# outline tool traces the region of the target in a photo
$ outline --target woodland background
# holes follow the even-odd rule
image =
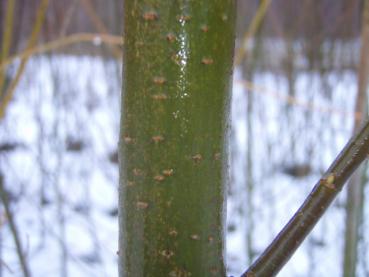
[[[117,220],[117,188],[118,184],[117,147],[119,127],[121,78],[122,26],[122,0],[50,0],[40,34],[31,51],[26,52],[35,24],[40,0],[0,0],[0,81],[0,94],[2,102],[24,59],[28,61],[0,122],[0,171],[4,181],[0,192],[3,205],[0,210],[0,276],[23,276],[27,270],[32,276],[117,276],[116,255],[118,231]],[[355,0],[275,0],[269,1],[239,0],[238,13],[235,64],[231,115],[232,127],[230,142],[230,169],[231,181],[227,191],[227,262],[229,275],[239,275],[264,248],[296,210],[321,174],[332,161],[353,132],[355,116],[363,113],[356,105],[360,59],[363,1]],[[347,198],[347,190],[343,191],[330,209],[279,276],[326,276],[327,271],[333,276],[343,275],[345,243],[357,243],[358,258],[355,263],[357,276],[369,276],[369,242],[368,229],[369,209],[366,199],[368,172],[366,164],[359,179],[362,185],[359,199]],[[347,207],[357,207],[355,224],[359,231],[353,242],[345,238]],[[13,25],[6,24],[11,1],[15,3]],[[10,28],[11,38],[6,40],[6,31]],[[10,46],[8,51],[4,51],[7,40]],[[261,20],[255,19],[259,11]],[[260,13],[263,4],[266,12]],[[367,106],[366,95],[362,102]]]

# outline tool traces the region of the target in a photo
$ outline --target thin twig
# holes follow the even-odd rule
[[[308,110],[322,112],[320,113],[325,113],[336,114],[344,116],[353,116],[357,120],[362,118],[362,114],[359,112],[352,112],[346,111],[342,109],[336,108],[329,105],[322,105],[311,103],[307,101],[302,100],[295,96],[285,95],[281,92],[274,90],[272,90],[264,86],[256,85],[250,81],[246,80],[236,80],[236,84],[239,84],[245,88],[246,88],[249,93],[254,92],[268,96],[281,101],[285,102],[290,105],[299,106]],[[1,64],[0,67],[1,69]]]
[[[2,174],[0,172],[0,198],[4,206],[5,211],[9,224],[10,229],[14,240],[18,257],[24,277],[29,277],[31,276],[23,249],[19,235],[18,229],[14,220],[14,217],[12,212],[10,208],[9,197],[8,193],[5,189],[4,186],[4,182]]]
[[[13,23],[15,4],[15,0],[9,0],[7,4],[5,21],[3,23],[2,21],[5,30],[4,31],[2,41],[2,49],[0,57],[0,63],[8,57],[9,51],[11,45],[13,28]],[[0,69],[0,98],[3,92],[2,89],[4,88],[4,84],[6,76],[5,71]]]
[[[341,189],[347,180],[361,163],[368,157],[369,145],[369,121],[362,128],[347,144],[323,176],[314,187],[312,191],[305,201],[291,219],[274,240],[261,255],[241,277],[268,277],[275,276],[289,259],[307,236],[324,213]]]
[[[92,22],[98,32],[105,34],[108,34],[109,32],[108,28],[106,27],[104,23],[96,12],[96,11],[89,0],[80,0],[80,2],[83,8]],[[121,57],[121,50],[113,44],[109,44],[110,49],[114,56],[118,59]]]
[[[15,4],[15,0],[9,0],[7,4],[6,15],[4,23],[4,32],[2,42],[1,60],[5,59],[8,55],[11,44],[12,38],[13,27],[13,23]]]
[[[25,57],[43,53],[48,52],[52,50],[58,49],[69,45],[84,42],[99,42],[119,46],[123,46],[123,40],[121,36],[117,36],[108,34],[94,33],[77,33],[72,35],[71,35],[60,38],[49,42],[26,50],[7,59],[0,64],[0,70],[4,68],[12,63],[16,60],[25,58]]]
[[[240,65],[243,59],[246,57],[247,53],[247,47],[249,40],[253,37],[255,33],[259,28],[262,22],[270,4],[272,0],[262,0],[262,1],[257,11],[255,16],[254,16],[249,28],[248,29],[245,33],[240,46],[238,50],[235,55],[234,64],[236,66]]]
[[[15,77],[10,84],[2,98],[0,100],[0,121],[4,117],[6,109],[13,96],[16,87],[19,82],[22,75],[25,69],[28,60],[30,56],[29,55],[24,57],[21,61],[18,69],[16,73]],[[42,0],[42,1],[37,11],[37,15],[35,25],[34,23],[33,29],[26,47],[27,49],[33,47],[36,43],[43,24],[49,1],[50,0]]]
[[[74,13],[76,9],[77,5],[77,0],[74,0],[69,6],[64,15],[62,20],[60,29],[59,34],[60,37],[65,37],[66,35],[66,33],[72,21]]]

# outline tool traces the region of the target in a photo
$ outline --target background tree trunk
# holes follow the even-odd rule
[[[364,187],[365,184],[364,179],[366,164],[360,166],[358,170],[353,175],[350,180],[347,193],[346,208],[346,217],[344,254],[343,273],[344,277],[356,276],[357,254],[358,248],[358,244],[360,237],[359,231],[362,220],[363,207]],[[361,40],[361,48],[358,72],[358,88],[355,108],[356,116],[355,116],[353,132],[356,133],[367,118],[367,93],[369,73],[369,1],[367,0],[364,3]]]
[[[119,254],[120,276],[224,276],[223,249],[224,185],[227,178],[226,140],[234,41],[235,0],[176,1],[152,0],[126,0],[124,8],[125,18],[124,37],[125,41],[123,71],[123,87],[120,147],[120,233]]]

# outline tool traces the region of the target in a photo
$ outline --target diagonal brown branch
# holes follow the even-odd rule
[[[323,176],[314,187],[312,191],[305,201],[291,219],[274,240],[261,255],[241,277],[268,277],[276,275],[293,254],[313,228],[339,192],[347,180],[361,163],[368,157],[369,147],[369,121],[361,129],[347,144]]]

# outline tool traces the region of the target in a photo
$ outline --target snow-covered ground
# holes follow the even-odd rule
[[[117,276],[116,256],[118,232],[117,217],[117,196],[118,170],[116,157],[120,112],[120,68],[116,62],[88,57],[59,56],[34,58],[30,62],[0,128],[0,143],[18,143],[14,151],[0,152],[0,168],[5,174],[5,183],[12,196],[12,207],[33,276],[85,276],[112,277]],[[284,77],[267,72],[256,73],[252,81],[255,90],[249,90],[250,84],[243,81],[240,72],[236,70],[234,78],[231,119],[232,125],[230,166],[231,182],[228,190],[227,215],[227,242],[226,257],[229,275],[239,276],[249,263],[247,252],[260,253],[292,215],[350,136],[353,119],[352,113],[356,90],[356,78],[353,72],[331,72],[323,77],[310,73],[300,73],[296,78],[294,96],[288,95],[288,82]],[[341,269],[344,225],[343,192],[309,237],[280,274],[280,276],[328,276],[339,276]],[[1,276],[22,276],[11,233],[5,221],[0,230],[0,259],[3,265]],[[311,166],[311,172],[304,177],[291,177],[285,170],[295,164]],[[366,276],[364,269],[369,239],[363,232],[362,252],[362,265],[358,276]],[[364,229],[369,224],[365,220]]]
[[[253,80],[254,91],[247,88],[251,85],[242,80],[241,72],[235,71],[232,107],[232,121],[233,131],[231,155],[231,173],[233,177],[228,205],[228,225],[237,226],[236,230],[227,233],[227,259],[230,273],[238,277],[249,263],[247,252],[250,247],[257,257],[287,222],[304,200],[322,173],[330,164],[349,139],[353,120],[353,109],[356,91],[356,78],[353,72],[332,73],[324,80],[316,74],[302,73],[297,76],[295,87],[296,91],[293,100],[288,94],[288,86],[286,78],[265,72],[256,74]],[[312,233],[278,276],[329,276],[340,276],[342,257],[344,226],[344,190],[332,207],[317,225]],[[286,169],[294,164],[311,166],[311,172],[305,176],[295,177],[285,173]],[[247,166],[247,155],[251,156],[252,163],[251,175]],[[252,113],[247,113],[247,101],[252,101]],[[246,189],[250,182],[254,189]],[[358,276],[367,276],[362,270]],[[251,199],[251,204],[247,204],[247,199]],[[246,237],[251,241],[250,246]]]

